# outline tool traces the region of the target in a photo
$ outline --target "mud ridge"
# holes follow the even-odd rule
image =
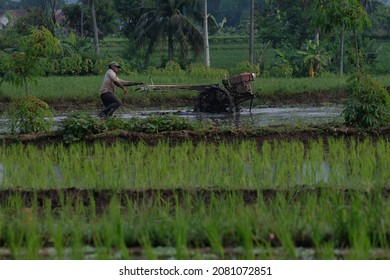
[[[76,206],[81,203],[85,206],[95,205],[97,209],[103,209],[109,206],[114,197],[123,206],[129,205],[129,203],[141,205],[145,204],[150,205],[181,205],[201,201],[206,204],[212,203],[214,199],[221,200],[227,200],[231,199],[249,205],[261,202],[272,202],[278,197],[283,197],[291,203],[300,199],[304,199],[309,196],[322,197],[327,197],[331,194],[338,193],[343,196],[347,200],[356,195],[362,195],[368,198],[373,198],[378,197],[382,199],[388,199],[390,196],[390,186],[385,186],[378,190],[364,190],[336,188],[314,187],[302,186],[288,189],[276,189],[270,188],[261,190],[251,189],[236,189],[232,190],[228,189],[213,188],[207,189],[151,189],[136,190],[124,189],[119,190],[107,189],[98,190],[92,189],[84,189],[70,188],[58,190],[54,189],[36,190],[6,189],[0,191],[0,205],[5,205],[12,199],[20,199],[23,207],[43,207],[45,203],[50,202],[52,208],[61,208],[65,206]]]
[[[282,126],[275,126],[259,129],[235,129],[225,130],[217,128],[210,129],[206,131],[169,131],[152,134],[139,132],[121,131],[109,131],[97,134],[88,135],[83,140],[91,143],[97,141],[102,141],[107,143],[122,142],[130,142],[134,143],[141,142],[148,145],[155,145],[162,141],[165,141],[172,145],[184,142],[189,140],[196,144],[201,142],[216,143],[214,144],[247,140],[252,140],[261,145],[264,141],[281,140],[287,141],[292,140],[297,140],[305,142],[312,140],[323,139],[325,143],[329,137],[349,139],[364,139],[368,137],[375,141],[381,138],[390,139],[390,127],[385,127],[377,131],[371,132],[349,127],[313,126],[294,128]],[[42,146],[53,143],[63,143],[63,135],[59,132],[40,132],[36,133],[8,135],[0,135],[0,145],[5,145],[15,143],[33,144]]]

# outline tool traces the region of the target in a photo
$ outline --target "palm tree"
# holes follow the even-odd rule
[[[147,63],[150,56],[153,53],[155,46],[167,40],[168,60],[174,60],[175,43],[180,46],[180,59],[184,59],[188,57],[189,46],[191,46],[194,56],[197,57],[201,54],[203,38],[201,34],[190,20],[192,18],[196,18],[200,23],[201,19],[201,9],[204,2],[197,0],[155,0],[155,7],[147,10],[140,18],[137,24],[134,32],[136,41],[141,45],[148,45],[145,56],[145,63]]]
[[[205,59],[204,59],[206,68],[207,67],[210,67],[210,59],[209,48],[208,29],[208,18],[209,18],[207,6],[207,0],[204,0],[204,4],[203,15],[204,16],[203,21],[203,27],[204,43],[203,48],[204,46],[204,55]]]
[[[249,26],[249,56],[250,64],[253,65],[254,63],[254,5],[254,0],[250,0],[250,7]]]
[[[314,43],[310,40],[306,42],[306,46],[305,50],[297,51],[297,54],[302,55],[304,64],[309,68],[309,76],[314,77],[315,74],[319,74],[322,66],[326,66],[330,60],[331,58],[324,48],[316,43]]]
[[[89,4],[91,9],[91,13],[93,30],[94,37],[95,51],[96,55],[98,56],[100,52],[99,43],[98,33],[98,29],[96,17],[95,1],[93,0],[89,0]]]

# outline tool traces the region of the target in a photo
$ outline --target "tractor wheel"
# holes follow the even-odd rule
[[[233,99],[228,92],[217,87],[218,88],[210,88],[200,92],[197,98],[194,110],[196,112],[219,113],[232,113],[234,106]]]

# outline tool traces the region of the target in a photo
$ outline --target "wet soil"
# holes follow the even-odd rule
[[[4,205],[16,197],[20,198],[23,207],[33,207],[42,208],[44,204],[50,202],[51,207],[59,209],[65,206],[76,206],[82,204],[85,206],[95,205],[97,213],[103,213],[108,207],[113,198],[116,198],[121,206],[126,206],[130,203],[140,205],[144,204],[148,205],[171,206],[179,205],[190,202],[201,201],[207,205],[214,199],[223,200],[227,200],[232,197],[236,199],[242,199],[242,202],[247,205],[255,204],[262,200],[268,203],[272,203],[276,197],[284,196],[289,203],[309,197],[328,197],[330,193],[334,194],[336,191],[348,201],[351,196],[362,195],[368,197],[378,195],[383,199],[390,199],[390,186],[383,186],[380,191],[372,192],[366,190],[356,189],[352,189],[299,186],[287,189],[276,189],[272,188],[259,190],[253,189],[222,189],[217,186],[213,188],[205,189],[190,188],[166,189],[144,189],[140,190],[124,189],[112,190],[114,189],[80,189],[76,188],[60,189],[39,189],[35,190],[5,189],[0,190],[0,205]]]
[[[310,140],[315,140],[322,139],[325,145],[329,137],[335,138],[352,139],[356,140],[368,138],[374,141],[381,138],[390,139],[390,127],[385,127],[376,131],[362,131],[355,128],[342,126],[338,127],[329,125],[327,126],[307,126],[299,127],[273,126],[262,128],[233,128],[229,129],[219,128],[213,128],[203,131],[189,131],[185,130],[179,131],[171,131],[149,134],[150,133],[132,132],[119,130],[90,135],[85,137],[84,141],[91,143],[98,141],[109,144],[117,142],[125,142],[136,143],[141,142],[148,145],[156,145],[162,141],[167,143],[173,146],[189,140],[195,145],[201,142],[214,143],[214,144],[225,143],[229,143],[246,140],[255,141],[259,146],[265,141],[269,142],[274,140],[287,141],[297,140],[301,141],[305,144]],[[48,144],[63,143],[63,135],[57,131],[51,132],[44,132],[24,134],[0,134],[0,145],[5,145],[15,143],[34,144],[39,146],[43,146]]]

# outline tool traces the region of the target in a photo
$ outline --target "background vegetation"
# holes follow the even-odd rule
[[[67,4],[61,1],[39,0],[33,1],[22,1],[14,7],[27,9],[22,17],[15,18],[1,31],[0,56],[1,94],[5,97],[18,95],[2,86],[4,81],[17,86],[25,85],[25,94],[28,95],[28,84],[38,77],[79,76],[102,75],[106,69],[109,61],[115,60],[124,66],[122,73],[151,84],[165,76],[170,84],[187,83],[198,84],[202,81],[217,83],[225,76],[238,74],[242,72],[253,72],[265,79],[283,78],[283,83],[274,83],[273,88],[267,89],[257,80],[254,88],[255,94],[276,93],[304,92],[312,89],[311,83],[301,78],[320,77],[325,80],[314,86],[320,91],[329,78],[347,73],[357,75],[385,75],[390,72],[388,47],[384,40],[388,35],[389,8],[384,1],[332,0],[297,1],[261,1],[236,1],[222,0],[213,2],[210,6],[209,27],[210,39],[204,43],[206,31],[202,29],[203,0],[171,1],[166,0],[130,1],[93,0]],[[374,124],[378,127],[388,122],[388,118],[379,117],[380,113],[388,116],[389,104],[383,97],[370,112],[374,112],[364,127]],[[344,111],[349,125],[363,126],[358,120],[356,110],[365,106],[363,100],[352,94],[352,100]],[[49,97],[61,95],[68,99],[74,96],[90,96],[99,89],[88,89],[83,85],[83,90],[74,90],[70,93],[51,89],[49,95],[39,93],[43,88],[34,94]],[[386,90],[386,84],[367,84],[372,87],[363,91],[372,93],[373,99]],[[327,90],[344,89],[345,80],[331,79],[334,83],[329,83]],[[212,67],[202,62],[203,56],[207,57],[207,43],[210,47]],[[256,16],[248,18],[249,11],[253,11]],[[11,5],[10,1],[5,1],[2,6]],[[247,25],[256,27],[253,33]],[[257,43],[255,49],[248,41]]]
[[[325,7],[322,0],[278,1],[256,0],[254,8],[255,16],[254,48],[255,58],[253,62],[249,58],[249,0],[219,0],[208,3],[209,21],[209,36],[211,66],[229,70],[242,61],[254,63],[263,76],[295,77],[308,76],[310,66],[314,66],[314,74],[350,72],[354,64],[353,51],[357,41],[363,58],[371,74],[386,74],[390,72],[390,68],[386,62],[389,48],[386,41],[389,37],[390,11],[384,0],[360,0],[327,1]],[[120,59],[127,64],[126,70],[132,72],[142,72],[151,67],[165,67],[168,61],[174,60],[184,69],[194,63],[203,63],[202,48],[202,25],[201,16],[203,0],[189,0],[177,2],[146,0],[119,1],[105,0],[82,1],[26,0],[18,2],[3,0],[0,4],[0,9],[27,9],[25,15],[18,18],[10,16],[11,22],[8,26],[0,31],[0,60],[3,62],[7,56],[18,50],[16,42],[19,37],[30,34],[31,27],[43,25],[59,39],[61,44],[61,52],[51,56],[41,63],[46,75],[80,75],[101,73],[101,66],[111,59]],[[145,21],[146,15],[153,19],[162,18],[168,21],[155,26],[162,28],[152,28],[153,21]],[[179,26],[169,28],[170,20],[174,23],[176,16],[187,21],[180,21]],[[5,63],[1,63],[0,74],[4,75],[8,70]],[[175,34],[169,37],[173,30],[183,30],[182,34]],[[93,24],[92,12],[95,13],[96,25]],[[340,14],[339,18],[331,18],[332,14]],[[150,28],[160,33],[148,32]],[[173,9],[177,14],[170,13]]]

